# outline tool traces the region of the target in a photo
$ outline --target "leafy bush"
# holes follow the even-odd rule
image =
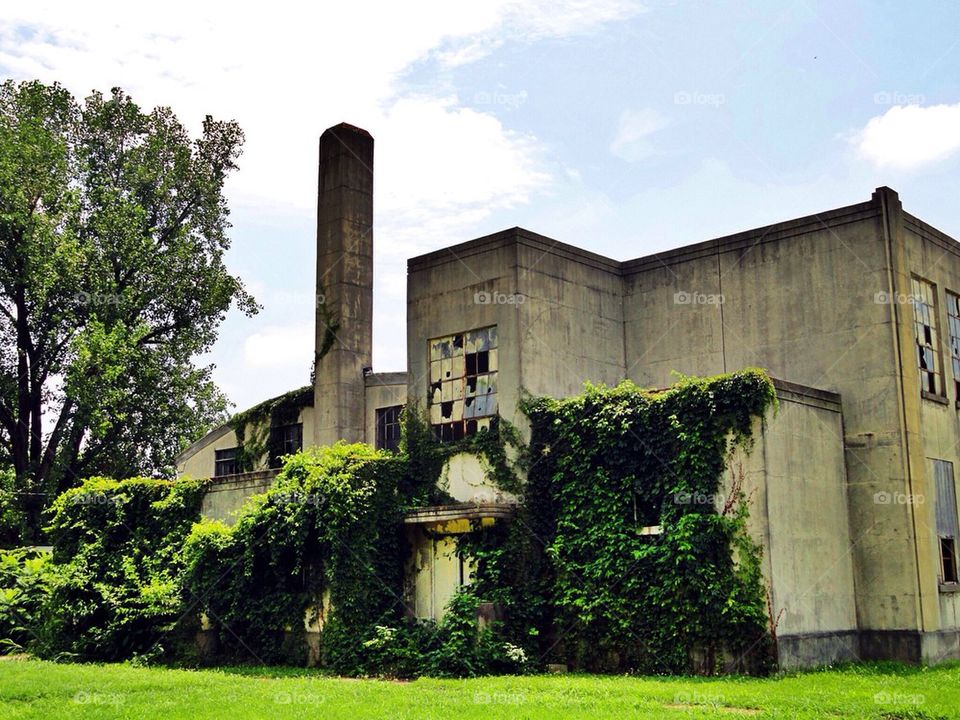
[[[170,648],[157,644],[174,640],[176,629],[184,629],[185,603],[182,588],[182,544],[199,515],[203,484],[190,480],[174,481],[138,478],[120,481],[104,478],[91,478],[60,496],[52,506],[53,517],[48,529],[54,544],[53,560],[58,566],[38,632],[43,641],[37,649],[44,654],[74,656],[82,659],[112,661],[140,655],[157,655]]]
[[[27,548],[13,550],[0,550],[0,654],[22,651],[35,642],[37,629],[41,623],[41,614],[48,597],[52,580],[53,568],[49,554]]]
[[[759,561],[760,551],[746,535],[746,501],[737,488],[723,503],[716,502],[731,450],[750,443],[753,422],[776,403],[775,390],[764,372],[750,370],[714,378],[686,379],[665,392],[649,392],[627,381],[615,388],[591,387],[581,396],[560,400],[533,397],[524,403],[533,429],[524,507],[510,528],[479,529],[461,540],[462,550],[477,558],[477,593],[486,600],[501,602],[507,611],[509,635],[520,645],[538,645],[537,654],[594,671],[690,672],[697,657],[710,673],[726,652],[745,670],[762,670],[768,659],[767,615]]]
[[[219,628],[219,645],[228,656],[266,663],[289,661],[301,663],[306,659],[303,640],[306,617],[322,626],[322,662],[338,672],[356,673],[364,639],[375,625],[394,623],[401,617],[402,574],[405,551],[401,531],[402,506],[397,490],[406,466],[400,458],[363,445],[339,443],[332,447],[308,450],[289,456],[270,491],[249,501],[234,528],[204,521],[195,526],[187,543],[187,590],[210,620]]]

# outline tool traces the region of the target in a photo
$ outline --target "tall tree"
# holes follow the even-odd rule
[[[0,88],[0,460],[13,465],[18,493],[35,529],[42,509],[57,494],[91,473],[125,476],[168,466],[177,451],[223,417],[227,402],[211,380],[211,366],[199,366],[194,360],[213,345],[218,327],[233,302],[248,315],[257,312],[256,303],[224,265],[228,209],[223,193],[224,180],[235,167],[244,136],[236,123],[205,118],[200,137],[193,140],[169,107],[145,113],[121,89],[114,89],[108,98],[96,92],[80,104],[60,85],[7,81]]]

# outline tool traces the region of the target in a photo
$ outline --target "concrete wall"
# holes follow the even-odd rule
[[[763,548],[763,570],[770,589],[773,615],[779,618],[777,630],[781,668],[790,668],[854,660],[858,657],[857,620],[853,560],[850,550],[850,540],[846,474],[843,449],[837,438],[843,431],[839,397],[833,394],[778,381],[779,413],[755,424],[756,442],[751,452],[737,451],[725,482],[729,490],[733,474],[742,477],[743,489],[750,500],[749,533]]]
[[[374,373],[367,376],[365,380],[365,433],[364,442],[372,446],[376,446],[376,409],[399,405],[405,405],[407,401],[407,386],[408,380],[406,372],[396,372],[394,373]]]
[[[934,284],[937,295],[937,325],[939,334],[945,393],[941,399],[920,394],[915,388],[911,389],[912,406],[917,408],[919,425],[909,438],[916,448],[918,458],[913,470],[914,477],[910,494],[903,497],[903,502],[913,511],[919,540],[920,582],[930,597],[924,627],[932,636],[924,644],[924,659],[934,661],[944,656],[958,657],[957,632],[960,628],[960,593],[939,584],[939,553],[936,530],[936,492],[932,466],[934,458],[953,463],[955,480],[960,474],[960,420],[955,380],[951,361],[949,328],[945,292],[960,293],[960,248],[955,241],[918,219],[903,212],[900,229],[903,242],[905,267],[908,271]],[[911,380],[917,376],[916,362],[911,354],[904,362],[904,377]],[[912,306],[905,302],[902,307],[904,320],[907,325],[912,321]],[[908,283],[908,273],[904,273],[903,282]],[[911,293],[908,285],[902,293]],[[906,329],[912,334],[912,326]]]
[[[864,628],[916,630],[920,624],[920,603],[910,510],[903,506],[880,506],[874,501],[877,493],[905,492],[907,485],[907,464],[902,427],[894,305],[877,301],[878,293],[893,294],[888,244],[885,240],[883,199],[878,192],[872,201],[708,242],[624,264],[627,375],[642,385],[668,385],[672,369],[687,374],[710,374],[754,366],[766,368],[773,376],[840,393],[844,397],[843,430],[833,441],[847,448],[848,503],[850,508],[851,545],[837,551],[854,554],[859,620]],[[819,561],[827,566],[842,559],[820,553]]]

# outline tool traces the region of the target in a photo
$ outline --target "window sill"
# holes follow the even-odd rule
[[[924,399],[933,401],[943,405],[947,405],[950,403],[946,397],[925,391],[921,390],[921,397]]]
[[[944,583],[940,582],[939,585],[939,592],[943,594],[960,593],[960,583],[952,582],[954,583]]]

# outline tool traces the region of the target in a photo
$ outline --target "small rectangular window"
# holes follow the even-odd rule
[[[956,547],[957,539],[960,534],[956,498],[956,489],[952,463],[941,460],[934,460],[934,476],[936,487],[936,522],[940,553],[940,583],[958,583],[958,571]]]
[[[283,456],[296,453],[302,450],[302,423],[296,423],[272,427],[270,431],[269,448],[269,468],[278,468],[282,466],[282,460]]]
[[[401,425],[400,421],[403,405],[376,409],[376,448],[397,452],[400,446],[401,432]]]
[[[215,451],[215,462],[214,477],[220,477],[239,473],[238,458],[238,449],[235,447]]]
[[[915,277],[911,279],[912,287],[911,301],[913,308],[918,364],[922,391],[935,395],[943,395],[944,391],[937,323],[936,286],[926,281]]]

